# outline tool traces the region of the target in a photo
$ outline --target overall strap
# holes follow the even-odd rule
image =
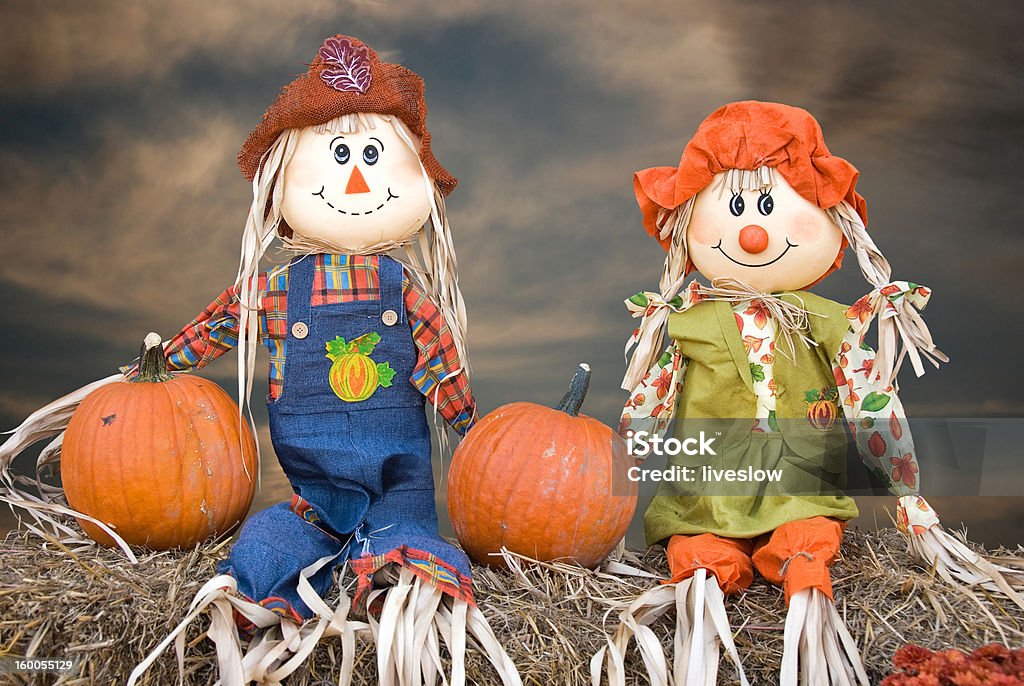
[[[289,325],[296,322],[309,322],[315,266],[316,255],[310,254],[294,258],[289,265],[288,272],[287,308]]]
[[[396,260],[386,255],[380,255],[378,271],[381,311],[392,310],[398,315],[398,323],[406,322],[406,317],[403,292],[404,288],[404,270],[402,264]]]

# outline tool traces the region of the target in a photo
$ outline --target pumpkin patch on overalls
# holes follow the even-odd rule
[[[347,402],[355,402],[364,400],[370,397],[378,387],[390,387],[395,373],[388,362],[378,363],[369,357],[381,336],[373,331],[348,342],[340,336],[326,343],[327,356],[333,363],[329,372],[329,384],[340,400]]]

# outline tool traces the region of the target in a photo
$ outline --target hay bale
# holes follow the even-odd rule
[[[182,552],[141,555],[138,565],[128,563],[117,551],[104,549],[71,550],[20,530],[7,534],[0,558],[0,645],[8,655],[24,655],[33,647],[35,657],[77,657],[77,672],[59,680],[68,685],[122,682],[134,666],[178,623],[199,586],[213,575],[216,561],[226,554],[227,542]],[[849,530],[833,574],[837,607],[861,647],[866,668],[874,683],[890,672],[894,651],[908,641],[932,648],[956,647],[968,651],[993,641],[1015,647],[1024,644],[1024,613],[1010,602],[978,591],[973,596],[940,581],[910,562],[901,536],[892,528],[871,532]],[[474,569],[479,604],[527,684],[589,684],[589,659],[617,624],[614,608],[650,587],[650,579],[603,575],[559,565],[521,563],[518,573]],[[726,599],[737,645],[751,683],[775,684],[782,652],[785,608],[781,590],[760,579],[744,595]],[[186,684],[211,684],[217,679],[213,648],[202,632],[205,620],[188,633],[185,663]],[[287,683],[302,686],[336,683],[339,645],[327,640],[310,657],[307,670],[296,673]],[[177,665],[171,649],[152,667],[144,683],[164,685],[177,683]],[[358,646],[356,684],[376,684],[373,646],[363,641]],[[660,575],[667,574],[663,552],[627,553],[626,562]],[[494,673],[477,653],[467,655],[468,683],[494,683]],[[653,626],[671,655],[672,616],[664,616]],[[632,683],[646,683],[638,654],[631,650],[627,663]],[[735,682],[731,666],[723,660],[720,683]],[[55,674],[15,683],[57,683]]]

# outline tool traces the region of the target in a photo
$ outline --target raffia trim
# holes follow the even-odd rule
[[[661,585],[651,589],[630,603],[619,615],[620,623],[613,636],[591,659],[590,666],[592,686],[600,686],[603,668],[607,670],[608,686],[626,686],[625,656],[630,640],[634,638],[652,685],[673,683],[679,686],[704,686],[716,683],[721,646],[736,668],[742,686],[749,685],[737,652],[727,618],[723,594],[715,577],[702,568],[697,570],[693,576],[680,582]],[[676,611],[676,627],[673,644],[674,656],[670,681],[667,662],[659,640],[649,625],[673,607]]]
[[[975,552],[940,526],[936,525],[921,533],[906,533],[909,553],[947,582],[971,595],[968,589],[974,587],[1002,593],[1019,607],[1024,609],[1024,598],[1018,589],[1024,589],[1024,569],[1014,569],[991,562]],[[984,611],[984,606],[974,597]]]
[[[783,654],[779,682],[781,686],[796,686],[800,683],[827,686],[871,686],[863,665],[858,647],[838,613],[831,599],[817,588],[808,588],[798,592],[791,597],[785,625]]]
[[[776,326],[777,334],[785,344],[786,349],[777,346],[778,351],[792,360],[795,356],[794,335],[808,348],[817,347],[817,343],[809,337],[810,323],[810,316],[822,316],[811,312],[804,308],[758,290],[739,280],[728,278],[721,278],[713,281],[710,287],[702,286],[696,289],[702,299],[746,302],[757,299],[771,313]]]
[[[229,575],[218,575],[206,583],[195,596],[184,619],[132,672],[127,683],[133,686],[173,641],[180,674],[183,675],[186,628],[208,609],[211,621],[206,634],[216,647],[221,686],[277,684],[302,667],[316,646],[325,639],[340,638],[341,659],[337,683],[346,686],[353,681],[357,637],[375,643],[379,684],[386,686],[415,686],[436,683],[438,675],[445,679],[440,650],[442,641],[451,657],[451,672],[446,681],[453,686],[465,686],[467,635],[492,664],[504,686],[522,686],[518,671],[496,638],[481,610],[449,596],[403,567],[392,580],[393,586],[371,592],[370,600],[383,595],[381,618],[362,621],[350,617],[351,601],[344,592],[333,609],[312,588],[309,579],[338,556],[332,554],[301,570],[297,593],[316,616],[300,625],[254,602],[238,597],[236,580]],[[236,611],[259,628],[259,632],[244,648],[233,616]]]
[[[41,476],[44,470],[56,468],[59,463],[64,432],[72,416],[84,398],[100,387],[125,381],[126,375],[118,373],[93,382],[55,400],[34,412],[15,429],[5,432],[11,436],[0,446],[0,500],[30,515],[34,522],[17,517],[29,530],[43,538],[52,538],[67,546],[77,548],[97,545],[79,528],[71,525],[70,518],[80,518],[95,524],[111,537],[132,563],[138,562],[136,557],[126,542],[108,525],[69,506],[61,488],[44,483]],[[15,458],[29,446],[46,439],[51,439],[37,457],[35,479],[12,473],[12,465]],[[34,487],[39,495],[35,495],[26,489]]]
[[[375,255],[386,254],[394,250],[407,247],[414,242],[415,234],[402,241],[385,241],[356,250],[342,247],[324,239],[308,237],[293,233],[292,237],[281,237],[280,252],[301,256],[324,253],[347,255]]]

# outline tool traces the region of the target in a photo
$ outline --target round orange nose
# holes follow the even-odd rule
[[[757,254],[762,252],[768,248],[769,238],[767,231],[759,225],[749,225],[740,230],[739,237],[739,243],[741,248],[746,252],[752,254]]]

